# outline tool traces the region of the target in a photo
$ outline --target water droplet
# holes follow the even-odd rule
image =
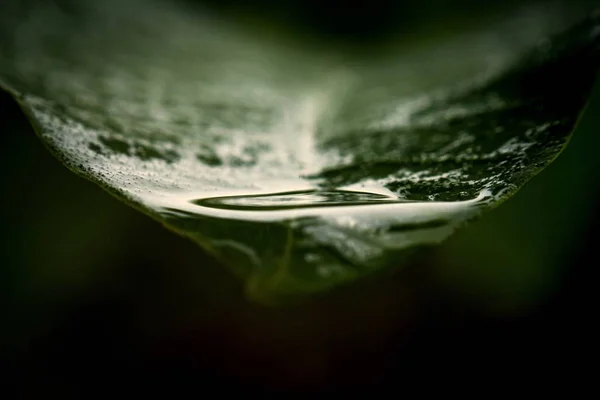
[[[272,300],[282,296],[293,296],[296,291],[317,291],[332,287],[365,273],[386,266],[388,255],[418,245],[435,244],[445,239],[463,222],[480,212],[479,203],[489,200],[489,193],[483,191],[478,197],[463,201],[435,201],[435,195],[422,201],[402,199],[382,186],[365,185],[362,191],[352,187],[325,190],[298,186],[291,182],[282,190],[236,190],[217,196],[212,193],[175,193],[153,197],[146,193],[146,200],[156,208],[168,223],[214,251],[247,278],[248,289],[253,297]]]

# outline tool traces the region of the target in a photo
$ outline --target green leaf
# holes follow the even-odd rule
[[[275,40],[222,21],[196,8],[154,0],[81,2],[8,2],[0,21],[0,85],[14,96],[49,149],[73,171],[101,185],[114,195],[203,246],[247,280],[247,291],[255,300],[276,301],[322,291],[398,262],[409,250],[443,241],[460,225],[503,201],[555,158],[565,146],[588,97],[599,66],[600,22],[575,2],[520,9],[513,16],[478,29],[395,45],[367,57],[329,46],[302,45],[287,39]]]

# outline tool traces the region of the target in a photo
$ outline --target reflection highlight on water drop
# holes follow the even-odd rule
[[[329,207],[336,206],[353,206],[395,202],[410,202],[410,200],[401,200],[395,197],[382,195],[377,193],[361,192],[345,190],[308,190],[304,191],[295,191],[279,193],[241,196],[228,196],[194,200],[192,203],[201,206],[216,208],[235,210],[257,211],[268,210],[280,210],[302,208]]]

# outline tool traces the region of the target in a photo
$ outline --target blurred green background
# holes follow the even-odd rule
[[[243,284],[191,242],[181,238],[64,168],[43,146],[12,99],[5,92],[0,95],[1,168],[3,172],[2,217],[0,249],[1,315],[1,357],[12,372],[33,382],[45,381],[44,390],[56,388],[67,394],[113,382],[120,375],[147,388],[163,380],[167,372],[193,376],[192,384],[217,385],[222,389],[304,388],[344,390],[371,383],[395,386],[406,379],[405,370],[427,374],[460,369],[455,360],[474,366],[509,361],[509,373],[562,359],[560,365],[571,367],[579,354],[591,347],[594,309],[592,270],[597,264],[594,246],[600,213],[600,156],[600,88],[597,84],[587,110],[568,147],[557,160],[507,202],[435,249],[420,252],[409,265],[401,266],[295,306],[273,309],[248,302],[243,296]],[[240,2],[207,2],[224,14],[286,30],[318,40],[373,46],[392,37],[402,37],[432,26],[453,26],[475,14],[496,15],[517,2],[494,2],[426,0],[401,2],[373,1],[336,9],[318,2],[279,2],[263,0],[249,7]],[[41,387],[21,386],[22,393],[37,392]],[[108,375],[90,372],[101,366]]]

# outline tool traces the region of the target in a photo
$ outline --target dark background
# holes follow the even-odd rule
[[[271,308],[251,303],[242,296],[242,283],[190,241],[181,238],[64,168],[43,146],[12,99],[6,93],[0,93],[0,162],[3,180],[0,253],[1,313],[1,361],[7,372],[2,376],[25,397],[45,393],[82,395],[129,382],[137,393],[177,379],[170,391],[187,382],[197,396],[214,386],[222,392],[232,389],[295,389],[348,391],[375,383],[401,391],[414,375],[425,377],[461,373],[466,386],[476,370],[485,374],[493,367],[503,368],[503,374],[489,374],[500,386],[536,372],[573,373],[588,368],[579,361],[591,356],[596,332],[592,328],[596,313],[592,273],[597,266],[596,229],[600,216],[600,156],[600,87],[596,88],[572,141],[560,157],[513,198],[437,248],[419,253],[412,262],[295,306]],[[424,0],[401,2],[372,1],[335,7],[317,2],[280,2],[263,0],[248,7],[232,1],[210,2],[209,6],[230,17],[272,26],[275,32],[286,29],[301,38],[367,46],[474,15],[496,13],[516,2],[497,2]]]

